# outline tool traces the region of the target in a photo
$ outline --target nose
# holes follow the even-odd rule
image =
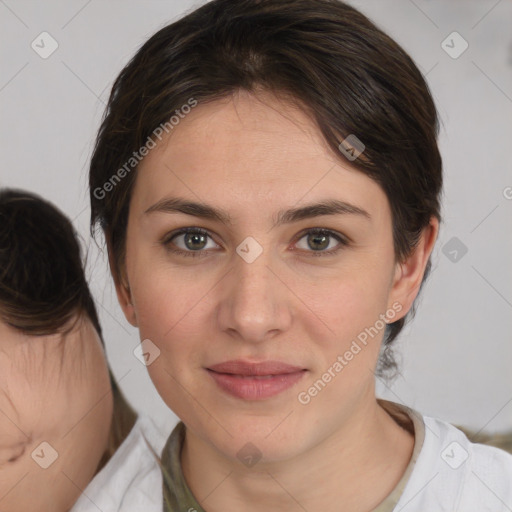
[[[286,285],[286,277],[283,273],[276,270],[277,265],[269,250],[264,249],[256,259],[246,258],[235,252],[233,256],[233,266],[225,278],[222,297],[219,306],[218,320],[222,331],[247,342],[256,343],[265,341],[289,329],[292,317],[291,307],[293,294]]]

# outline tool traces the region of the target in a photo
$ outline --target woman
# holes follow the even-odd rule
[[[166,478],[163,491],[167,509],[207,511],[316,510],[378,511],[503,510],[512,507],[512,457],[501,450],[470,443],[461,431],[445,422],[375,397],[374,371],[383,374],[394,368],[391,349],[430,270],[430,257],[439,231],[442,163],[437,144],[438,116],[426,82],[405,51],[354,8],[335,0],[213,0],[150,37],[116,79],[90,165],[91,228],[99,223],[104,230],[118,298],[128,321],[139,329],[147,350],[158,355],[147,369],[164,402],[181,418],[161,454]]]
[[[80,247],[71,223],[55,206],[36,195],[20,190],[0,189],[0,511],[17,512],[22,510],[64,512],[68,511],[94,476],[106,465],[111,465],[113,455],[131,431],[137,416],[124,398],[110,372],[106,361],[101,330],[96,311],[83,271]]]

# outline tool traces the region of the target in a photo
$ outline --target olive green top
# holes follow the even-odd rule
[[[180,421],[173,430],[167,441],[162,454],[162,464],[167,474],[163,484],[164,506],[163,512],[205,512],[192,493],[185,480],[181,465],[181,451],[185,437],[186,429],[184,423]],[[403,405],[381,399],[377,399],[379,403],[401,427],[413,434],[415,438],[414,448],[411,459],[402,477],[393,490],[372,512],[392,512],[399,500],[412,472],[422,447],[425,435],[425,428],[422,416],[417,412]]]

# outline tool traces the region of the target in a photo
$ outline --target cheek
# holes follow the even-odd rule
[[[62,461],[62,471],[78,486],[82,489],[86,487],[94,475],[97,467],[107,447],[113,412],[112,395],[110,394],[97,404],[89,407],[89,413],[85,418],[77,420],[79,424],[59,443],[59,449]]]
[[[90,367],[87,372],[77,370],[72,374],[53,378],[48,376],[46,384],[40,383],[37,389],[31,386],[26,388],[18,398],[20,415],[23,419],[23,424],[30,430],[35,443],[39,440],[46,440],[57,443],[66,449],[73,443],[75,432],[80,431],[83,439],[94,440],[96,444],[103,442],[110,426],[111,416],[113,412],[113,402],[110,384],[103,361],[96,361],[101,369]],[[75,448],[80,449],[81,443],[79,439],[75,439],[76,444]]]
[[[388,291],[387,270],[382,266],[371,264],[371,259],[361,258],[359,262],[345,265],[333,279],[320,279],[315,287],[310,289],[305,302],[310,301],[318,315],[329,330],[317,322],[316,330],[309,335],[316,345],[315,352],[318,357],[311,376],[301,389],[305,394],[305,398],[314,401],[315,405],[311,408],[305,408],[308,414],[317,407],[331,407],[332,403],[355,404],[354,400],[360,398],[361,390],[366,390],[373,379],[373,372],[376,366],[386,325],[380,316],[386,314]]]
[[[129,281],[141,339],[149,339],[156,343],[167,343],[176,338],[177,334],[190,337],[186,334],[193,334],[197,329],[197,324],[192,320],[203,313],[208,299],[207,294],[215,283],[212,273],[205,273],[201,276],[192,268],[182,268],[164,261],[159,261],[154,256],[139,254],[135,254],[132,267],[129,271]],[[151,260],[150,264],[144,263]]]
[[[98,396],[87,395],[79,396],[80,390],[70,386],[73,390],[71,394],[48,387],[41,393],[28,388],[20,389],[24,397],[14,397],[20,413],[19,425],[26,433],[31,435],[31,440],[22,456],[15,462],[0,468],[0,499],[1,510],[68,510],[80,495],[80,490],[86,487],[94,475],[97,466],[105,450],[109,432],[112,407],[111,398],[107,397],[98,404]],[[52,461],[48,468],[37,468],[37,460],[43,464]],[[9,489],[13,489],[2,499]],[[40,443],[47,443],[51,448]]]
[[[157,356],[147,367],[150,378],[165,403],[177,414],[186,414],[190,405],[190,397],[181,386],[187,389],[192,388],[196,372],[204,362],[204,355],[207,351],[205,341],[216,336],[213,330],[212,318],[215,278],[213,272],[202,276],[190,268],[186,269],[156,263],[151,265],[132,267],[129,277],[136,313],[140,339],[143,344],[143,350]]]
[[[113,399],[107,366],[101,348],[95,347],[94,353],[89,354],[87,364],[83,369],[81,375],[69,383],[69,391],[65,396],[61,393],[58,397],[61,401],[58,413],[62,413],[62,418],[58,427],[60,435],[55,437],[56,448],[60,454],[62,471],[80,488],[85,488],[94,475],[97,466],[107,447],[113,414]]]
[[[143,350],[156,358],[147,368],[151,379],[168,405],[174,407],[172,395],[177,386],[170,386],[174,377],[182,381],[181,374],[194,365],[191,359],[194,348],[194,340],[198,339],[198,331],[205,322],[198,317],[206,312],[200,298],[204,296],[203,287],[197,280],[191,282],[175,269],[153,267],[133,274],[130,283],[134,300],[140,339],[143,344]]]
[[[305,302],[314,305],[314,309],[317,314],[331,330],[331,335],[339,340],[347,340],[356,336],[364,329],[371,326],[378,320],[380,315],[386,312],[388,296],[388,282],[386,270],[382,268],[376,268],[369,265],[359,267],[354,266],[341,269],[338,274],[329,279],[321,279],[315,287],[308,289],[307,284],[303,289],[303,293],[306,298]]]
[[[1,510],[6,512],[26,510],[39,511],[54,510],[69,510],[80,495],[80,489],[61,472],[62,466],[58,464],[59,459],[46,469],[38,468],[29,453],[25,454],[24,459],[9,468],[5,468],[0,473],[0,488]],[[76,464],[78,459],[74,459]]]

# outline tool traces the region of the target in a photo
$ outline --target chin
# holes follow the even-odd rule
[[[227,457],[233,460],[237,460],[243,463],[247,457],[253,461],[259,459],[255,467],[291,459],[306,448],[303,443],[308,437],[304,424],[297,425],[291,420],[291,416],[283,421],[287,414],[280,413],[275,415],[256,415],[252,413],[245,414],[238,412],[232,416],[222,415],[225,420],[221,422],[222,427],[212,420],[206,422],[201,425],[200,436],[205,438]]]

